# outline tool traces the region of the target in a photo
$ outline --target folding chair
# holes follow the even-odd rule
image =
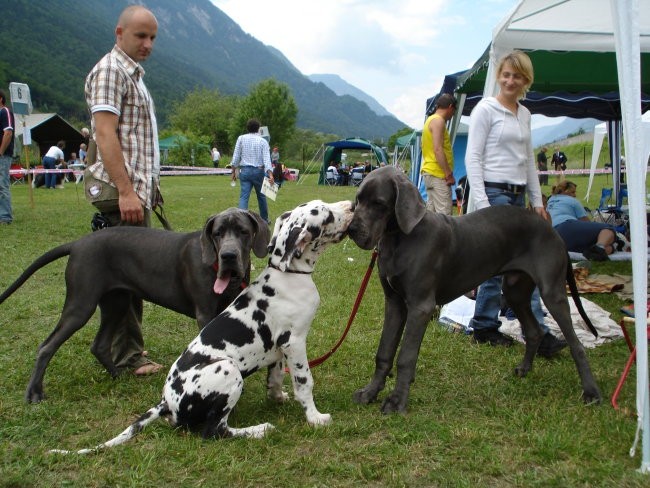
[[[359,186],[363,180],[364,176],[364,173],[359,171],[352,171],[351,176],[351,182],[352,186]]]
[[[14,163],[10,164],[10,178],[11,184],[24,184],[26,180],[25,174],[21,165]]]
[[[617,219],[621,219],[622,213],[619,206],[612,204],[613,192],[613,188],[603,188],[601,194],[601,198],[597,209],[595,210],[600,221],[614,225],[615,225]]]
[[[333,171],[328,171],[326,172],[325,181],[327,186],[336,186],[338,182],[337,175],[335,175]]]

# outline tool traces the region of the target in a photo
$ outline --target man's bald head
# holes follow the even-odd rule
[[[156,37],[158,24],[155,15],[148,9],[139,5],[131,5],[123,10],[120,16],[115,30],[118,47],[124,51],[130,58],[137,62],[144,61],[152,52],[154,41]]]

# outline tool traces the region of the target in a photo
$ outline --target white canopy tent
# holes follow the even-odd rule
[[[593,145],[589,181],[586,193],[585,200],[589,199],[591,189],[595,172],[605,136],[608,134],[608,123],[600,123],[594,127]],[[642,117],[642,127],[644,147],[644,154],[650,153],[650,112],[646,112]],[[614,127],[613,130],[617,130]]]
[[[621,99],[622,120],[626,145],[626,157],[631,229],[634,302],[645,305],[647,301],[647,230],[645,204],[646,190],[646,165],[648,158],[648,146],[644,144],[641,117],[641,53],[650,53],[650,0],[521,0],[498,26],[494,29],[483,96],[494,96],[497,92],[495,73],[497,61],[506,53],[514,49],[564,52],[599,52],[615,54]],[[646,307],[638,305],[635,309],[637,364],[637,406],[638,422],[636,435],[630,454],[634,455],[639,433],[643,432],[641,472],[650,474],[650,416],[648,374],[648,346]]]

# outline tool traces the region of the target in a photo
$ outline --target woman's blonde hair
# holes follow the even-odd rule
[[[527,54],[519,50],[514,50],[500,59],[496,73],[497,80],[499,76],[500,76],[506,62],[509,62],[512,67],[515,71],[523,76],[525,80],[525,84],[520,94],[520,98],[524,98],[534,81],[534,72],[532,62]]]
[[[565,193],[567,189],[573,188],[577,188],[576,184],[568,180],[564,180],[555,185],[552,189],[552,194],[555,195],[561,194]]]

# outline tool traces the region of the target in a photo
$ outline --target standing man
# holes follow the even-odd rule
[[[97,63],[86,78],[85,95],[92,117],[92,133],[97,145],[97,162],[88,168],[99,184],[115,187],[119,195],[117,204],[113,210],[105,211],[105,216],[113,226],[117,225],[150,226],[151,210],[162,202],[159,187],[159,153],[156,121],[153,102],[143,80],[144,71],[139,63],[147,59],[152,51],[157,32],[157,20],[151,11],[139,5],[133,5],[124,9],[120,16],[115,30],[116,43],[112,50]],[[144,375],[156,373],[162,366],[147,359],[140,327],[143,307],[141,298],[132,297],[130,310],[115,335],[112,346],[112,356],[117,368],[133,369],[135,375]]]
[[[254,187],[257,196],[260,216],[265,221],[270,224],[266,196],[260,191],[266,174],[272,184],[274,183],[268,142],[259,134],[260,122],[255,119],[249,119],[247,123],[247,133],[238,137],[231,163],[232,167],[232,181],[237,180],[237,167],[240,167],[240,196],[238,208],[247,210],[251,191]]]
[[[0,225],[7,225],[12,223],[13,219],[11,200],[10,183],[10,176],[9,172],[13,157],[14,143],[14,135],[15,127],[13,114],[6,105],[6,96],[4,92],[0,90],[0,127],[2,130],[2,138],[0,141]]]
[[[213,163],[214,168],[218,168],[221,156],[216,146],[214,147],[213,147],[211,151],[211,155]]]
[[[566,170],[566,166],[567,158],[564,152],[560,151],[560,147],[556,147],[552,157],[552,161],[551,161],[554,165],[555,171],[562,171]]]
[[[540,151],[537,155],[537,165],[539,171],[548,171],[546,151],[547,153],[547,147],[542,147]],[[540,185],[548,185],[548,174],[539,175],[539,179]]]
[[[275,146],[272,151],[271,154],[271,163],[274,168],[279,162],[280,155],[279,150],[277,146]]]
[[[456,107],[456,101],[453,95],[445,93],[440,95],[435,105],[435,112],[426,119],[422,133],[422,149],[423,161],[421,170],[427,193],[427,210],[452,216],[452,194],[451,187],[456,183],[453,174],[453,154],[448,130],[445,124],[453,117]]]

